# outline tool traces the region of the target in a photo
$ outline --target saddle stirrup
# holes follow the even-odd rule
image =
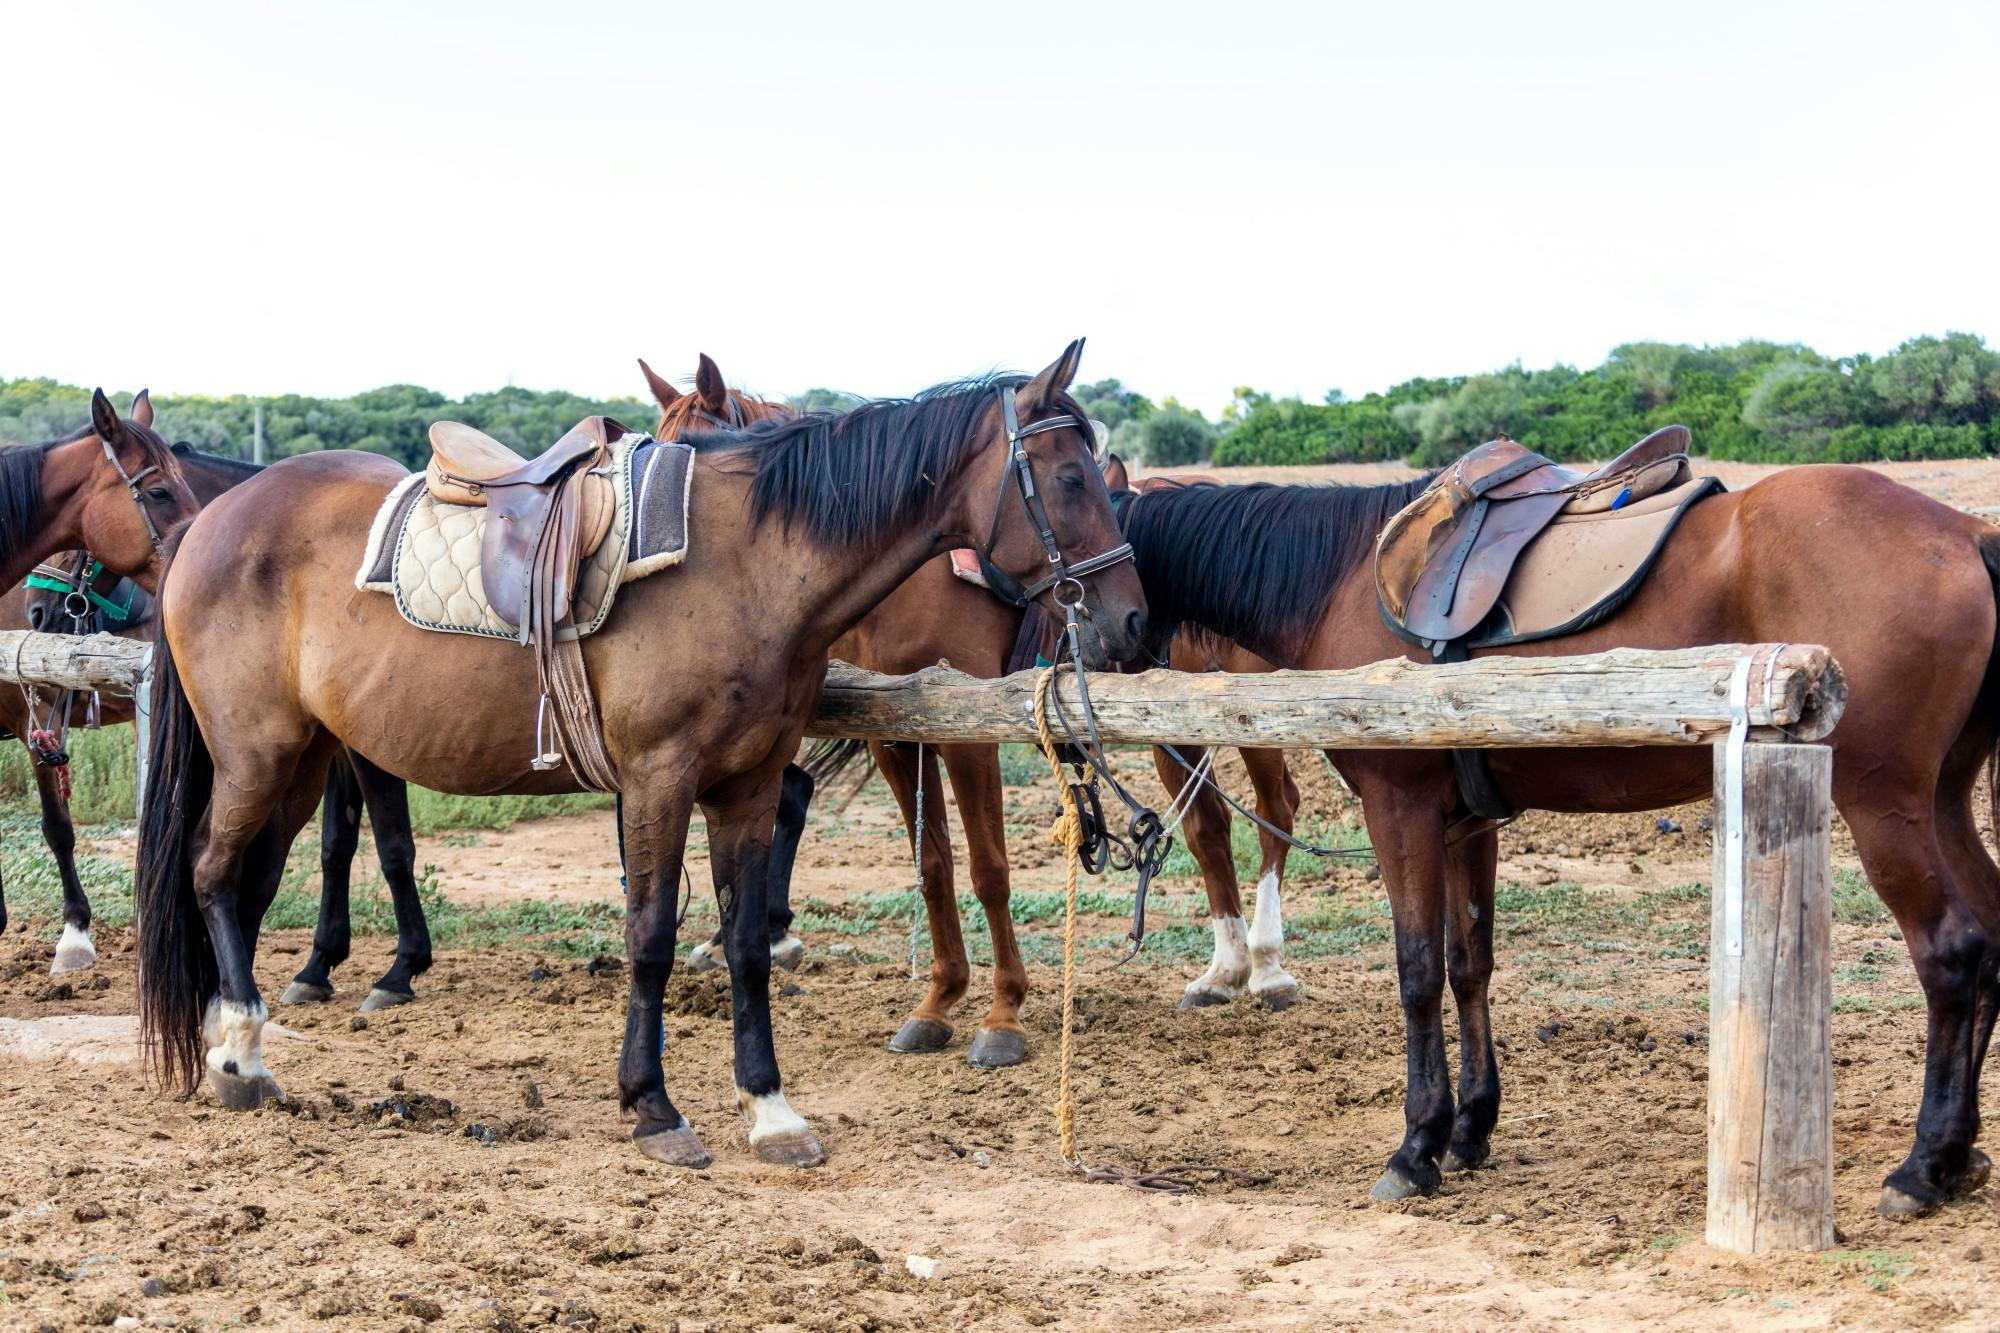
[[[534,757],[531,761],[531,768],[536,771],[548,771],[563,765],[564,757],[560,749],[549,743],[547,722],[551,704],[550,695],[545,691],[540,695],[536,717],[535,730]]]

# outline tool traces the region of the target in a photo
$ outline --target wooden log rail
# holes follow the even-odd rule
[[[1715,865],[1711,954],[1708,1241],[1744,1252],[1833,1246],[1829,847],[1831,750],[1814,742],[1831,732],[1845,704],[1845,681],[1827,649],[1809,645],[1725,645],[1673,651],[1621,650],[1579,657],[1491,657],[1441,667],[1394,660],[1351,670],[1254,674],[1092,674],[1089,686],[1105,742],[1311,748],[1711,745],[1715,753]],[[938,742],[1034,741],[1034,672],[984,681],[939,666],[904,677],[885,677],[837,663],[830,670],[813,735]],[[80,637],[0,631],[0,681],[133,693],[144,669],[147,645],[105,635]],[[1076,682],[1065,679],[1056,702],[1080,729]],[[147,703],[140,699],[142,787]]]

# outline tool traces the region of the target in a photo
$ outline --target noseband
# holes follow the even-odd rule
[[[1135,557],[1129,542],[1072,564],[1066,560],[1054,532],[1023,440],[1034,435],[1067,427],[1088,431],[1088,425],[1073,414],[1066,413],[1021,426],[1018,420],[1015,391],[1011,386],[998,390],[1004,425],[1008,437],[1009,463],[1024,510],[1037,533],[1052,571],[1043,578],[1025,587],[995,565],[990,557],[997,542],[1008,489],[1003,485],[996,499],[994,517],[988,540],[978,553],[981,570],[990,591],[1001,600],[1022,609],[1045,591],[1056,589],[1055,601],[1066,608],[1080,608],[1084,598],[1082,579]]]

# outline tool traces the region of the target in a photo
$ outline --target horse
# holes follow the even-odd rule
[[[1886,1179],[1878,1207],[1886,1215],[1921,1215],[1983,1183],[1991,1166],[1978,1147],[1977,1081],[2000,1001],[2000,870],[1978,836],[1971,807],[1974,780],[2000,737],[2000,661],[1995,641],[2000,531],[1865,469],[1832,466],[1789,469],[1743,490],[1705,498],[1687,512],[1646,581],[1622,609],[1587,631],[1504,649],[1519,656],[1778,640],[1827,644],[1838,657],[1849,685],[1848,707],[1832,738],[1834,795],[1872,885],[1901,924],[1929,1010],[1924,1089],[1912,1150]],[[1442,1172],[1475,1169],[1487,1159],[1501,1096],[1489,1018],[1496,836],[1446,837],[1462,799],[1445,751],[1329,751],[1328,757],[1359,799],[1390,901],[1408,1054],[1404,1137],[1371,1194],[1393,1200],[1436,1190]],[[1378,486],[1197,485],[1140,495],[1125,516],[1155,628],[1196,625],[1281,668],[1347,668],[1420,652],[1388,629],[1378,609],[1371,554],[1384,524],[1425,489],[1424,479]],[[1712,763],[1705,749],[1498,749],[1488,758],[1498,790],[1513,807],[1579,812],[1641,812],[1708,796]],[[1461,1060],[1456,1104],[1449,1079],[1440,1001],[1448,981],[1458,1009]]]
[[[998,746],[960,744],[917,747],[847,742],[817,748],[805,764],[787,768],[771,865],[768,932],[775,963],[794,967],[803,949],[791,932],[790,871],[814,789],[862,754],[870,754],[898,801],[913,848],[921,846],[920,880],[933,942],[933,960],[927,994],[889,1042],[895,1052],[927,1052],[945,1049],[952,1037],[950,1011],[968,989],[969,973],[953,881],[953,854],[938,766],[942,758],[965,826],[974,892],[986,910],[994,951],[994,997],[979,1025],[967,1059],[974,1067],[995,1068],[1018,1063],[1026,1056],[1026,1033],[1019,1016],[1028,981],[1008,909],[1010,886]],[[974,676],[1001,676],[1022,628],[1023,610],[955,574],[948,553],[929,560],[832,646],[832,656],[873,671],[900,675],[945,660]],[[704,354],[693,394],[684,395],[639,363],[662,414],[655,435],[670,439],[698,415],[713,419],[722,410],[723,376]],[[689,953],[688,966],[700,971],[717,966],[724,939],[721,931]],[[924,784],[924,830],[918,839],[916,790]],[[781,404],[757,403],[767,415],[785,411]]]
[[[356,756],[344,754],[330,769],[323,816],[323,885],[320,924],[306,969],[285,993],[284,1002],[332,998],[327,969],[345,959],[348,951],[348,884],[364,804],[376,831],[377,855],[395,907],[399,935],[396,960],[363,1001],[364,1012],[413,999],[410,981],[430,966],[430,944],[414,877],[415,853],[403,784]],[[21,585],[0,602],[0,629],[100,631],[150,639],[155,610],[153,599],[118,568],[84,550],[57,555],[58,567],[37,566],[39,586]],[[87,969],[97,962],[89,930],[93,913],[74,866],[74,829],[58,768],[44,761],[36,740],[35,693],[26,688],[0,694],[0,728],[19,738],[28,750],[40,797],[43,837],[56,859],[64,897],[62,931],[51,968],[52,976]],[[173,445],[169,451],[194,501],[202,506],[264,469],[258,465]],[[98,697],[96,725],[119,725],[133,720],[132,702],[116,696]],[[49,728],[59,745],[76,701],[60,691],[44,719],[57,725]],[[149,429],[154,416],[148,393],[136,394],[130,418]],[[0,897],[0,930],[6,921],[4,897]]]
[[[1121,659],[1135,650],[1146,610],[1070,387],[1081,357],[1080,339],[1037,376],[990,375],[836,413],[695,436],[689,547],[679,568],[625,585],[603,629],[581,642],[624,806],[629,1001],[617,1079],[639,1152],[664,1164],[699,1167],[712,1158],[664,1087],[662,1001],[675,956],[677,879],[694,806],[704,811],[716,897],[729,933],[736,1088],[752,1151],[766,1163],[805,1167],[825,1160],[820,1139],[786,1101],[771,1035],[765,879],[782,776],[815,709],[832,643],[935,553],[981,542],[996,567],[1033,585],[1040,601],[1077,607],[1085,664]],[[162,1082],[189,1095],[203,1076],[225,1108],[253,1109],[278,1090],[260,1050],[266,1013],[251,967],[257,928],[334,747],[344,742],[403,779],[462,794],[572,792],[584,784],[568,765],[538,769],[530,746],[540,690],[534,655],[499,641],[429,633],[405,622],[387,597],[357,596],[353,584],[372,518],[403,469],[377,456],[332,451],[287,459],[219,500],[177,535],[156,650],[156,731],[138,856],[141,1033]],[[219,604],[238,609],[226,626],[204,610]]]

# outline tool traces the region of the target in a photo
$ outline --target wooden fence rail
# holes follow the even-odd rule
[[[1833,1229],[1830,1014],[1830,750],[1821,744],[1845,706],[1845,681],[1827,649],[1810,645],[1727,645],[1674,651],[1621,650],[1585,657],[1489,658],[1438,667],[1397,660],[1345,671],[1194,675],[1161,671],[1089,677],[1099,732],[1105,742],[1312,748],[1714,745],[1715,749],[1715,870],[1712,906],[1707,1238],[1719,1247],[1748,1252],[1832,1246]],[[813,735],[938,742],[1033,741],[1034,672],[984,681],[941,667],[889,678],[836,663],[829,674]],[[146,646],[123,639],[0,631],[0,681],[139,694],[143,783]],[[1060,682],[1057,706],[1081,727],[1075,680]]]

